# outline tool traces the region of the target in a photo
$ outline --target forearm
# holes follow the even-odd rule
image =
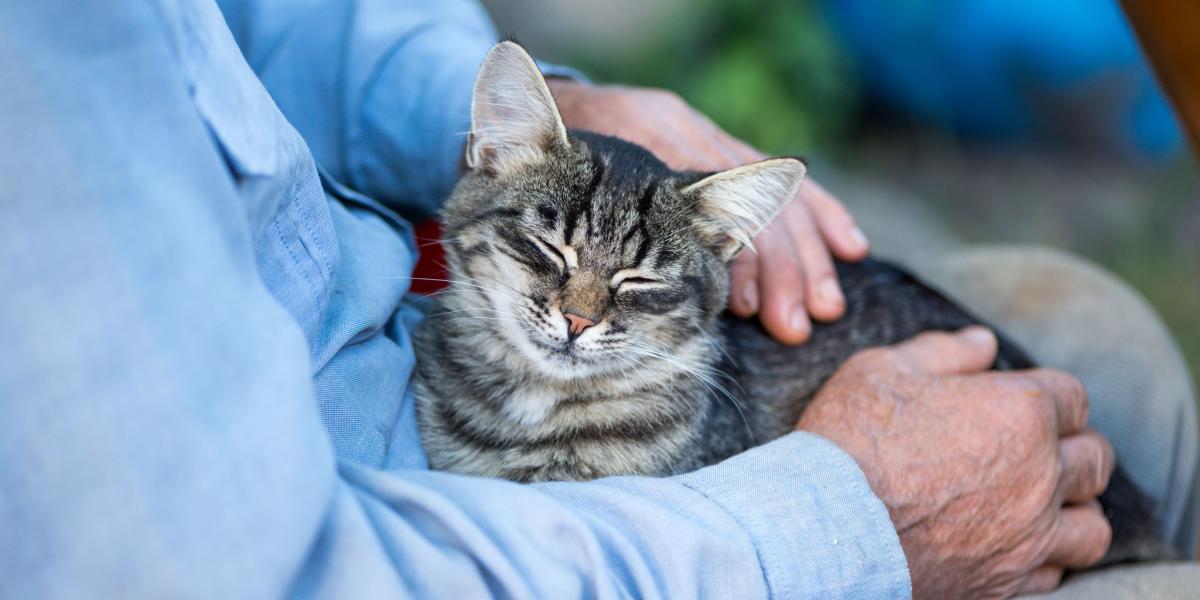
[[[883,505],[873,497],[853,461],[833,445],[812,435],[796,434],[714,467],[672,479],[626,477],[586,483],[555,483],[532,486],[432,472],[381,472],[348,466],[339,469],[343,480],[321,537],[330,543],[305,570],[328,574],[312,589],[354,597],[381,593],[378,572],[399,572],[402,588],[414,596],[477,597],[823,597],[904,597],[910,593],[905,559]],[[386,549],[382,556],[373,549],[376,544]]]
[[[309,0],[300,4],[286,0],[221,0],[220,4],[245,55],[280,108],[305,138],[318,161],[337,179],[393,207],[411,219],[433,214],[456,180],[470,118],[470,102],[475,71],[496,37],[486,13],[475,2],[464,0],[425,1],[341,0]]]

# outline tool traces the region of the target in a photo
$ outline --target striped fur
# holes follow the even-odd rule
[[[480,82],[509,80],[503,88],[530,90],[536,106],[521,109],[518,96],[502,93],[503,111],[476,106],[475,115],[505,114],[504,136],[472,136],[470,166],[443,210],[444,242],[451,279],[414,337],[419,360],[414,385],[423,442],[432,468],[520,481],[583,480],[612,475],[668,475],[698,468],[789,432],[818,388],[851,354],[866,348],[897,343],[925,330],[954,330],[979,321],[956,304],[895,266],[873,260],[837,266],[846,299],[846,315],[832,324],[816,324],[811,340],[801,347],[780,346],[754,322],[723,315],[728,286],[727,263],[794,193],[804,169],[796,160],[778,159],[717,174],[676,173],[637,145],[596,134],[561,130],[561,118],[547,110],[545,84],[519,46],[501,43],[481,70]],[[1169,557],[1174,551],[1160,539],[1150,503],[1119,468],[1100,501],[1113,525],[1114,543],[1104,562]],[[1028,368],[1034,363],[1002,334],[997,369]],[[576,337],[570,336],[566,312],[595,322]],[[476,88],[476,103],[498,97]]]
[[[421,357],[416,388],[426,447],[435,468],[521,480],[578,479],[624,473],[666,474],[704,463],[702,432],[719,402],[730,402],[730,380],[715,371],[720,352],[717,325],[729,282],[717,239],[698,225],[704,217],[696,212],[696,194],[681,191],[699,176],[673,172],[644,150],[616,139],[572,131],[569,144],[550,149],[548,160],[505,175],[473,171],[465,176],[444,211],[445,249],[452,280],[416,337]],[[566,311],[597,321],[576,339],[568,339]]]

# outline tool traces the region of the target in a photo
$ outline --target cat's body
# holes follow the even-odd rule
[[[670,475],[710,464],[790,432],[815,392],[851,354],[866,348],[897,343],[927,330],[952,330],[980,322],[947,299],[891,264],[871,259],[858,263],[837,265],[847,302],[845,315],[833,323],[816,325],[811,341],[799,347],[775,342],[756,322],[724,314],[664,359],[636,357],[645,366],[607,375],[562,383],[509,364],[508,347],[480,338],[486,331],[447,295],[441,296],[417,336],[418,353],[427,359],[418,367],[417,396],[422,402],[422,424],[435,468],[522,481],[573,480],[625,474]],[[1034,365],[1016,346],[1002,340],[997,368],[1023,368]]]
[[[536,67],[518,46],[503,43],[488,56],[477,82],[467,171],[443,211],[444,243],[451,278],[414,337],[419,361],[414,387],[423,440],[432,468],[522,481],[581,480],[613,475],[669,475],[702,467],[789,432],[816,391],[851,354],[870,347],[894,344],[927,330],[951,330],[979,322],[971,314],[898,268],[875,260],[837,266],[846,301],[846,315],[833,323],[816,326],[809,342],[795,348],[773,341],[756,323],[724,314],[729,282],[726,265],[796,192],[805,168],[795,159],[773,159],[715,174],[673,171],[644,149],[622,140],[565,129]],[[1115,542],[1109,560],[1162,555],[1149,503],[1119,470],[1101,501],[1113,522]],[[1002,337],[996,368],[1033,367],[1027,355]]]

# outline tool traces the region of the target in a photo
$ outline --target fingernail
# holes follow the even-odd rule
[[[835,278],[830,277],[825,279],[820,285],[820,294],[829,304],[842,304],[844,300],[837,282]]]
[[[972,326],[965,329],[961,332],[962,338],[970,344],[978,346],[989,346],[992,342],[993,336],[992,332],[985,328],[977,326]]]
[[[756,285],[750,283],[743,286],[740,293],[740,297],[746,310],[753,312],[757,311],[758,294]]]
[[[856,226],[851,229],[850,234],[849,234],[855,243],[860,247],[866,248],[869,244],[867,237],[861,229]]]
[[[791,314],[789,321],[790,328],[797,334],[807,334],[810,328],[808,320],[805,306],[801,304],[794,308]]]

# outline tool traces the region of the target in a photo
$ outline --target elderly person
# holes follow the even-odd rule
[[[0,216],[0,597],[625,597],[884,597],[999,596],[1053,589],[1066,569],[1087,567],[1104,553],[1110,529],[1093,502],[1112,468],[1112,447],[1087,425],[1088,395],[1064,372],[988,373],[996,342],[985,330],[932,334],[853,358],[822,391],[794,433],[714,466],[673,478],[627,478],[530,486],[427,471],[407,386],[414,362],[409,335],[418,315],[403,302],[416,254],[408,221],[434,212],[458,175],[474,70],[496,37],[480,7],[467,1],[173,0],[5,3],[0,10],[1,179],[6,190]],[[996,319],[1067,341],[1032,345],[1039,357],[1113,378],[1091,408],[1100,428],[1137,423],[1117,448],[1159,507],[1165,534],[1190,552],[1194,545],[1196,426],[1184,371],[1152,314],[1108,277],[1064,259],[963,256],[943,274],[999,270],[1011,274],[957,286],[1013,313],[1003,297],[1033,302],[1030,287],[1049,278],[1065,285],[1020,315]],[[803,342],[813,319],[835,319],[843,308],[828,252],[850,260],[865,255],[867,244],[837,200],[811,183],[758,242],[763,252],[735,265],[733,311],[754,314],[784,342]],[[640,141],[677,167],[720,168],[758,156],[667,93],[593,86],[547,65],[566,124]],[[1076,306],[1102,306],[1109,325],[1074,330]],[[1103,368],[1106,348],[1144,358],[1152,367]],[[961,423],[953,434],[930,440],[936,424]]]

